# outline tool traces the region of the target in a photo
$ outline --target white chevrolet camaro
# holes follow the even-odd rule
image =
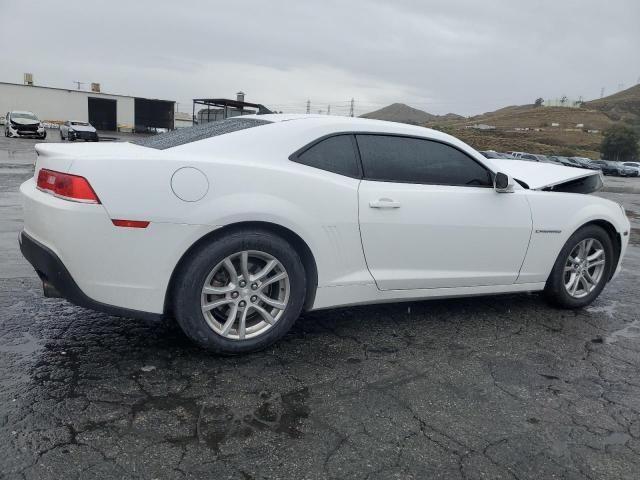
[[[125,317],[174,317],[188,336],[199,345],[221,353],[241,353],[265,347],[283,336],[303,311],[348,305],[542,290],[554,304],[566,308],[580,308],[591,303],[618,271],[628,242],[630,225],[620,204],[588,194],[603,186],[599,171],[520,161],[488,159],[453,136],[421,127],[372,120],[310,115],[261,115],[231,119],[159,135],[140,143],[79,144],[39,144],[34,177],[23,184],[25,227],[20,236],[21,250],[43,280],[45,295],[63,297],[78,305]]]

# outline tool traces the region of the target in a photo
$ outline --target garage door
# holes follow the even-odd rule
[[[96,129],[113,131],[117,130],[117,104],[116,100],[90,97],[88,99],[88,115],[89,121]]]

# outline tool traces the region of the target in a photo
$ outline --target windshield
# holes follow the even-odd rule
[[[85,122],[81,122],[73,121],[72,120],[71,125],[80,126],[89,126],[89,123]]]
[[[11,113],[11,118],[14,119],[23,119],[34,120],[38,120],[36,116],[33,114],[29,112],[15,112]]]

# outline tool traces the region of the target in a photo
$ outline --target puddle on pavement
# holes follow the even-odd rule
[[[611,301],[609,305],[602,306],[598,306],[586,307],[586,311],[590,313],[605,313],[608,317],[613,318],[616,310],[618,306],[619,302],[615,301]]]
[[[604,338],[604,343],[611,344],[616,342],[622,339],[633,339],[640,338],[640,320],[635,320],[630,324],[623,328],[619,330],[615,331]]]
[[[628,434],[620,432],[614,432],[604,438],[603,442],[605,446],[608,445],[624,445],[632,438]]]
[[[43,345],[40,344],[38,339],[37,339],[27,332],[23,333],[23,339],[27,340],[20,343],[14,343],[10,344],[0,345],[0,353],[15,353],[19,354],[24,357],[29,357],[43,348]]]

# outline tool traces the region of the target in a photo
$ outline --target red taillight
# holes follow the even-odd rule
[[[116,226],[120,227],[139,228],[145,228],[151,223],[148,221],[140,221],[128,220],[116,219],[112,219],[112,223]]]
[[[48,192],[65,199],[80,202],[98,204],[101,202],[87,180],[83,177],[74,175],[67,174],[47,169],[41,169],[38,174],[37,182],[37,186],[40,190]]]

